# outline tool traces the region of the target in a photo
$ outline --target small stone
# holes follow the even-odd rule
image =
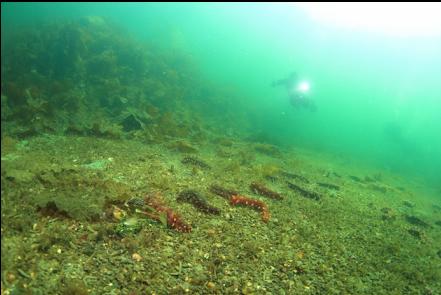
[[[215,236],[216,235],[216,231],[213,229],[208,229],[207,231],[207,235],[210,236]]]
[[[209,282],[208,281],[207,286],[209,289],[213,289],[215,286],[215,284],[213,282]]]
[[[136,261],[136,262],[140,262],[142,259],[141,255],[137,253],[133,253],[132,255],[132,259]]]
[[[14,281],[15,281],[16,277],[14,274],[10,273],[8,273],[7,276],[7,280],[10,284],[11,283]]]
[[[115,206],[114,205],[113,213],[112,211],[113,215],[113,216],[116,220],[120,220],[125,216],[125,212],[119,208]]]

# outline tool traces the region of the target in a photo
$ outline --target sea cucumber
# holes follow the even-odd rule
[[[218,208],[214,207],[207,203],[207,201],[200,196],[196,191],[192,190],[185,190],[181,192],[177,198],[178,201],[185,202],[192,204],[194,207],[203,212],[209,214],[219,215],[220,214],[220,210]]]
[[[318,182],[317,185],[321,186],[322,187],[328,188],[329,189],[338,190],[341,188],[338,186],[333,184],[325,183]]]
[[[415,216],[409,215],[405,215],[405,220],[409,223],[417,226],[426,227],[432,227],[429,224],[419,218]]]
[[[263,202],[259,200],[253,199],[246,197],[238,195],[233,195],[230,200],[232,206],[233,205],[242,205],[249,206],[255,209],[260,210],[262,215],[262,219],[264,222],[268,222],[270,218],[270,213],[267,205]]]
[[[320,196],[316,193],[314,192],[308,191],[292,183],[288,182],[287,183],[287,184],[290,189],[295,191],[299,193],[303,196],[308,198],[316,200],[320,200]]]
[[[181,162],[182,163],[188,165],[198,166],[199,167],[203,169],[210,169],[211,167],[207,164],[201,160],[194,157],[184,157]]]
[[[145,197],[145,203],[154,209],[159,213],[166,213],[167,224],[169,227],[177,231],[187,233],[192,231],[191,225],[190,225],[185,222],[180,215],[170,208],[165,206],[162,201],[158,194],[153,194]],[[160,216],[158,214],[145,212],[144,214],[156,220],[160,220]]]
[[[283,199],[282,195],[281,195],[278,193],[269,189],[263,185],[257,182],[252,182],[250,186],[251,191],[257,194],[268,197],[273,199],[277,199],[279,200]]]
[[[233,195],[237,195],[240,194],[236,191],[228,189],[222,188],[221,186],[217,185],[211,185],[210,187],[210,191],[215,194],[227,199],[230,200]]]
[[[284,171],[283,170],[280,174],[285,177],[287,178],[296,179],[297,179],[303,182],[308,183],[309,183],[309,181],[306,177],[292,173]]]

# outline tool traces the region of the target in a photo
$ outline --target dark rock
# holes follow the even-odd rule
[[[393,209],[386,207],[381,209],[381,212],[383,212],[382,219],[386,221],[396,220],[396,215]]]
[[[421,240],[423,236],[422,232],[419,231],[414,229],[408,229],[409,234],[410,234],[416,238],[420,240]]]
[[[123,126],[123,130],[126,132],[134,131],[135,130],[139,130],[143,129],[143,124],[134,114],[130,114],[122,120],[121,125]]]
[[[410,215],[406,215],[405,218],[406,221],[411,224],[422,227],[426,228],[430,227],[430,225],[424,221],[419,218],[415,216]]]

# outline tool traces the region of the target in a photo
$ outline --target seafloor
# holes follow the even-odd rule
[[[2,140],[2,185],[2,294],[213,294],[434,294],[440,290],[441,206],[421,197],[417,182],[409,184],[397,176],[354,169],[338,160],[298,150],[284,151],[271,146],[237,141],[228,138],[207,141],[199,152],[188,155],[173,144],[147,145],[136,141],[57,136],[48,135],[20,141]],[[130,200],[143,197],[155,191],[162,196],[162,202],[179,213],[182,219],[192,227],[191,232],[180,232],[168,227],[166,223],[151,218],[139,212],[150,206],[140,204],[138,209],[133,210]],[[265,202],[272,216],[267,223],[263,222],[259,212],[246,207],[231,206],[227,200],[209,191],[213,184],[235,190],[241,194]],[[190,204],[175,201],[178,194],[189,189],[194,190],[210,204],[220,210],[219,215],[199,211]],[[256,181],[281,194],[283,199],[269,199],[253,193],[248,186]],[[288,183],[295,184],[308,192],[314,192],[313,198],[289,187]]]
[[[271,137],[250,124],[254,105],[243,105],[250,99],[227,87],[207,80],[190,57],[172,46],[158,47],[136,41],[112,22],[100,17],[89,17],[66,22],[44,23],[8,30],[2,26],[1,99],[1,294],[344,294],[441,294],[441,204],[420,179],[410,181],[385,171],[363,167],[345,158],[279,145]]]

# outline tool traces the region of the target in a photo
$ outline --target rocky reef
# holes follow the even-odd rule
[[[220,105],[218,97],[232,97],[223,93],[222,87],[206,86],[193,61],[187,56],[176,51],[160,49],[151,43],[141,43],[112,21],[103,17],[90,16],[63,22],[42,23],[16,30],[2,30],[1,97],[1,129],[2,135],[24,138],[45,133],[114,138],[128,137],[150,142],[160,142],[170,139],[189,138],[201,140],[204,136],[202,116],[208,115],[214,119],[221,114],[202,108],[208,101]],[[227,114],[231,112],[226,103],[222,108]],[[224,122],[218,128],[222,128],[229,123]]]

